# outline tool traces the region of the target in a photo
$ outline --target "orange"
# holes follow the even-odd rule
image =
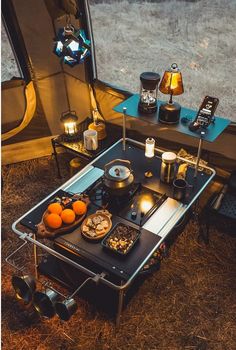
[[[67,224],[72,224],[75,220],[75,214],[73,210],[71,209],[64,209],[61,214],[61,218],[64,223]]]
[[[72,203],[72,207],[76,215],[83,215],[87,210],[87,206],[83,201],[79,200],[76,201]]]
[[[48,210],[50,213],[54,213],[60,215],[62,211],[62,206],[58,203],[52,203],[48,206]]]
[[[47,215],[45,219],[46,221],[47,226],[54,229],[60,228],[62,224],[62,220],[60,216],[59,215],[54,213],[51,213]]]

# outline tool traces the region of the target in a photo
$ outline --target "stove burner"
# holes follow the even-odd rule
[[[134,183],[126,194],[122,196],[121,195],[117,196],[113,195],[114,194],[109,193],[109,191],[103,183],[103,180],[99,180],[86,192],[90,198],[90,201],[97,206],[104,208],[104,209],[109,207],[108,206],[112,209],[114,206],[114,209],[118,209],[128,203],[133,198],[137,191],[141,189],[141,184],[139,183]]]
[[[157,192],[151,190],[145,187],[140,183],[133,183],[129,191],[125,195],[121,196],[116,196],[111,194],[104,184],[102,179],[99,179],[96,183],[91,186],[86,192],[89,197],[92,204],[100,208],[106,209],[110,211],[113,215],[116,215],[137,225],[142,226],[155,211],[166,199],[166,195],[161,194]]]

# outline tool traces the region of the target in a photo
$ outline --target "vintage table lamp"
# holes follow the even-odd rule
[[[173,63],[170,69],[165,71],[160,84],[159,89],[163,94],[169,94],[170,98],[169,102],[161,105],[159,109],[159,121],[163,123],[170,124],[174,124],[179,122],[181,107],[178,103],[172,101],[172,96],[183,94],[184,91],[182,77],[182,75],[176,63]]]

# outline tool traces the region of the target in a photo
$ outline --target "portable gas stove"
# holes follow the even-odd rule
[[[139,226],[143,226],[150,217],[162,204],[166,200],[167,196],[164,194],[159,193],[145,187],[140,183],[134,183],[126,194],[122,196],[117,196],[110,194],[106,188],[103,183],[103,179],[100,179],[90,187],[86,192],[90,199],[91,203],[100,208],[106,209],[114,215],[116,215]]]

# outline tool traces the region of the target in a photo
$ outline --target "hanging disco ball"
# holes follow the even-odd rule
[[[81,29],[76,30],[73,25],[70,24],[64,28],[60,28],[57,36],[54,49],[54,53],[63,60],[64,63],[69,65],[72,67],[77,64],[83,63],[86,58],[90,55],[90,41],[86,38],[85,31]]]

